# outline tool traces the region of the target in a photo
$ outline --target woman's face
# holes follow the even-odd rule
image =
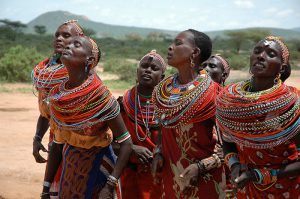
[[[90,43],[87,37],[81,36],[75,36],[77,37],[72,37],[71,41],[67,44],[65,48],[62,52],[61,60],[64,65],[67,66],[81,66],[84,68],[85,64],[86,65],[88,58],[92,56],[92,48]]]
[[[254,77],[274,77],[274,78],[281,72],[282,66],[282,53],[280,45],[274,41],[262,40],[256,44],[251,55],[250,60],[250,70]]]
[[[55,53],[57,53],[61,54],[66,45],[70,42],[72,37],[77,36],[78,36],[78,31],[77,33],[76,29],[72,23],[68,24],[64,24],[59,27],[55,33],[55,37],[53,43]]]
[[[168,64],[176,68],[182,67],[182,66],[186,65],[190,65],[191,60],[190,59],[194,51],[195,47],[194,35],[190,32],[189,31],[185,31],[178,34],[168,49],[168,57],[167,55]]]
[[[137,70],[137,76],[139,84],[146,87],[150,88],[154,88],[162,79],[163,71],[163,67],[158,59],[154,57],[146,56],[140,62],[139,66]]]
[[[203,63],[203,68],[207,71],[209,75],[212,79],[214,81],[220,84],[224,81],[223,75],[224,71],[224,68],[220,60],[215,57],[210,57],[208,60]]]

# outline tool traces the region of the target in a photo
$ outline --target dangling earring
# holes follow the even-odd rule
[[[190,57],[190,67],[193,68],[195,67],[195,65],[194,61],[192,57]]]
[[[281,74],[282,73],[278,73],[275,78],[274,81],[274,85],[278,84],[280,80]]]
[[[85,73],[88,73],[88,61],[86,61],[85,68]]]
[[[252,70],[251,72],[251,68],[249,68],[249,74],[252,75],[253,75]]]

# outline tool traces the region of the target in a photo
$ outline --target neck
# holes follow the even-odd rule
[[[141,85],[139,84],[138,83],[137,88],[138,93],[144,96],[151,96],[152,94],[152,92],[154,88],[153,87],[149,88]]]
[[[68,88],[69,89],[77,87],[81,85],[88,77],[88,75],[86,73],[80,72],[77,71],[73,69],[74,70],[68,70],[69,78],[66,84],[66,85]]]
[[[178,69],[178,80],[180,84],[186,84],[194,80],[198,75],[198,73],[194,70],[193,69],[187,70],[186,67],[183,67]]]
[[[251,84],[252,90],[250,91],[256,92],[266,90],[274,86],[274,79],[273,77],[265,78],[267,77],[261,78],[253,77],[252,82],[251,80]]]

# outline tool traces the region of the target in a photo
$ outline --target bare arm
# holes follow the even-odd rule
[[[39,153],[40,150],[47,152],[46,148],[43,146],[41,142],[43,138],[49,127],[49,120],[41,115],[40,115],[37,122],[36,132],[34,137],[33,140],[33,155],[36,161],[36,162],[41,163],[47,162],[46,161]]]
[[[119,154],[115,167],[111,175],[118,179],[119,178],[129,159],[132,149],[132,144],[131,137],[123,142],[120,143],[120,147]],[[119,114],[119,115],[111,120],[108,121],[108,124],[113,133],[114,137],[117,137],[127,131],[125,125],[121,116],[121,114]]]

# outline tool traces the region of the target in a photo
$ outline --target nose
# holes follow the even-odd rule
[[[265,55],[266,55],[265,51],[262,51],[262,52],[258,54],[257,59],[260,61],[265,61]]]
[[[173,49],[173,45],[172,44],[168,47],[168,51],[172,51]]]

